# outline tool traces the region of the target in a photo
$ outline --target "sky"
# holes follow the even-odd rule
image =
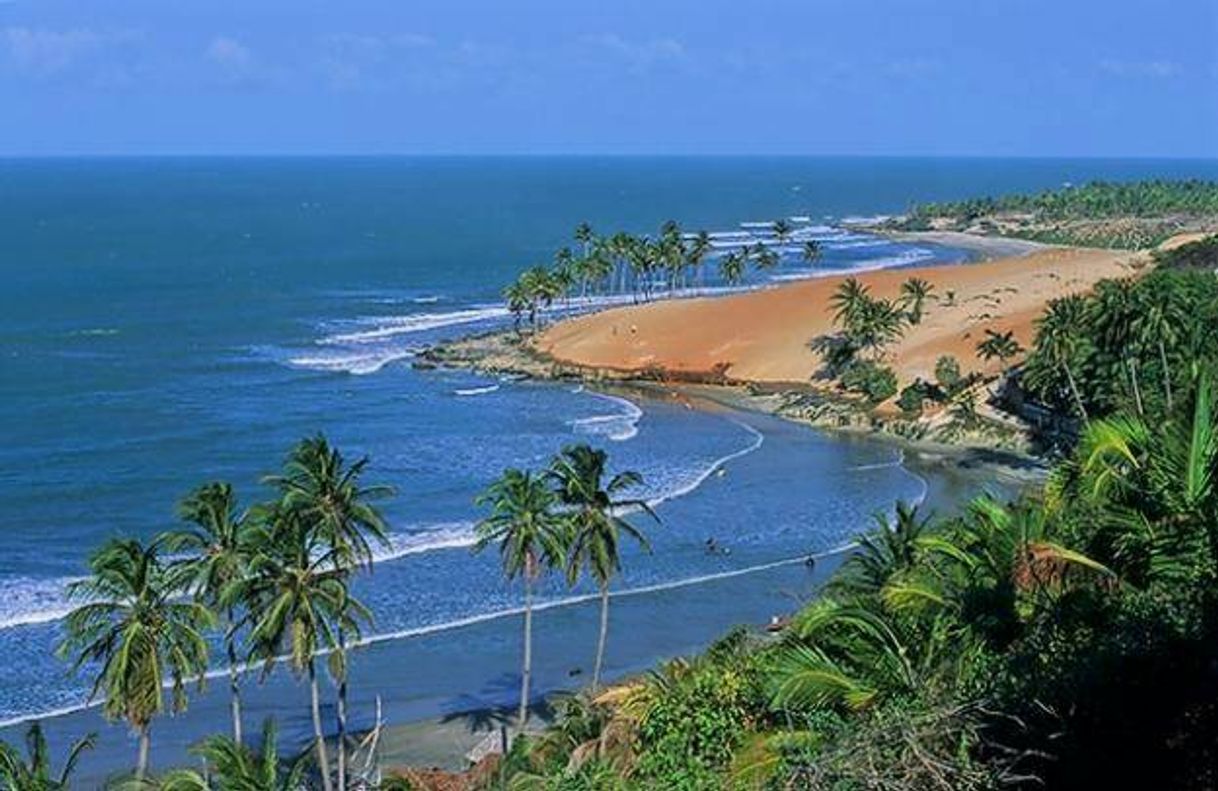
[[[478,0],[0,0],[0,155],[155,154],[724,154],[1218,157],[1218,0]]]

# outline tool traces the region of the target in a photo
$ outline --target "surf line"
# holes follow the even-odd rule
[[[789,566],[806,564],[809,558],[820,560],[848,552],[857,547],[858,543],[853,541],[821,552],[782,559],[752,566],[610,592],[610,599],[628,598],[715,582],[754,574]],[[351,643],[347,649],[370,646],[440,633],[524,614],[525,607],[521,606],[474,615],[459,619],[370,636]],[[20,715],[0,722],[0,728],[7,728],[35,720],[56,718],[104,705],[104,698],[97,698],[89,702],[33,714]],[[597,592],[536,603],[532,608],[535,613],[575,606],[600,600]],[[229,672],[227,668],[217,668],[206,673],[205,678],[209,680],[226,677]],[[265,662],[242,664],[239,672],[246,674],[261,669]],[[317,651],[316,657],[328,655],[332,650]],[[279,656],[275,662],[285,661],[287,656]],[[167,682],[163,688],[169,689],[172,682]]]

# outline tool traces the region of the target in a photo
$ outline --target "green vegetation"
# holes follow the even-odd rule
[[[1196,241],[1189,242],[1173,249],[1153,252],[1153,259],[1160,268],[1187,269],[1197,269],[1212,272],[1218,271],[1218,235],[1211,235]]]
[[[52,769],[50,752],[40,724],[35,721],[28,729],[26,735],[26,758],[6,743],[0,742],[0,787],[7,791],[68,791],[72,774],[82,753],[94,747],[96,735],[92,734],[77,741],[70,747],[62,769],[57,773]]]
[[[586,222],[578,226],[573,237],[580,247],[579,253],[565,247],[556,252],[552,265],[534,265],[523,271],[503,292],[505,303],[514,318],[518,331],[526,319],[534,331],[540,325],[546,311],[560,300],[569,308],[572,298],[586,299],[591,296],[618,296],[629,294],[634,302],[651,300],[662,294],[673,296],[685,289],[702,287],[714,252],[708,232],[684,233],[676,222],[669,220],[663,224],[656,236],[637,236],[622,232],[599,237]],[[714,257],[718,276],[730,286],[739,286],[747,281],[750,265],[758,272],[769,271],[781,265],[781,258],[773,243],[785,246],[790,240],[795,227],[785,218],[771,223],[776,242],[759,242]],[[813,263],[821,257],[821,246],[814,240],[803,243],[801,255],[805,262]]]
[[[971,219],[1006,212],[1035,214],[1047,219],[1061,220],[1082,218],[1097,219],[1137,216],[1159,216],[1177,214],[1198,216],[1218,214],[1218,183],[1198,180],[1177,181],[1154,180],[1139,182],[1098,182],[1035,193],[981,198],[955,202],[919,204],[912,212],[913,217],[957,217]]]
[[[1101,281],[1091,295],[1066,297],[1052,302],[1037,324],[1037,334],[1021,373],[1021,384],[1028,394],[1055,410],[1084,419],[1101,417],[1128,409],[1139,416],[1165,413],[1174,402],[1175,394],[1186,388],[1195,368],[1210,366],[1218,357],[1218,337],[1211,331],[1218,316],[1218,281],[1212,274],[1195,271],[1157,270],[1141,279]]]
[[[859,394],[872,404],[879,404],[897,394],[897,378],[891,368],[885,367],[869,360],[856,360],[843,370],[839,378],[840,386],[848,392]]]
[[[1033,781],[1060,788],[1149,782],[1158,787],[1192,787],[1207,776],[1213,731],[1197,732],[1191,722],[1214,715],[1200,684],[1212,684],[1214,585],[1218,564],[1218,437],[1208,376],[1198,375],[1181,391],[1175,409],[1153,424],[1129,414],[1091,422],[1075,452],[1058,467],[1044,495],[1006,503],[982,496],[955,518],[935,519],[904,503],[867,535],[818,599],[801,609],[777,640],[736,633],[697,659],[672,661],[650,675],[565,708],[556,725],[519,756],[513,788],[991,788]]]
[[[1053,243],[1136,249],[1152,247],[1173,234],[1200,227],[1212,227],[1218,219],[1218,183],[1198,180],[1182,181],[1156,180],[1130,183],[1098,182],[1029,194],[917,205],[895,226],[908,230],[924,230],[932,228],[971,229]]]

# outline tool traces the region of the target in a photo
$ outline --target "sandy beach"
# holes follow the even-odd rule
[[[821,357],[808,346],[812,339],[835,331],[830,298],[844,277],[824,277],[723,297],[666,301],[614,309],[557,323],[535,340],[537,350],[562,363],[617,372],[668,372],[675,376],[779,384],[807,384],[822,369]],[[974,351],[985,330],[1012,331],[1024,347],[1033,339],[1035,320],[1048,300],[1089,290],[1098,280],[1133,274],[1146,258],[1126,251],[1069,248],[1043,248],[1025,254],[971,264],[874,271],[856,276],[877,297],[896,298],[902,281],[918,277],[933,284],[935,299],[928,304],[924,319],[888,350],[889,360],[902,382],[933,377],[935,362],[942,355],[955,355],[964,371],[996,373],[998,362],[982,363]]]

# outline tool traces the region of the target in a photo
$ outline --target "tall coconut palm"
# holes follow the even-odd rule
[[[809,240],[804,242],[801,254],[804,261],[809,264],[813,264],[822,257],[822,249],[820,243],[815,240]]]
[[[908,320],[911,325],[916,325],[920,323],[924,313],[925,302],[931,297],[933,290],[933,285],[921,278],[910,278],[901,284],[901,290],[902,299],[907,307]]]
[[[57,775],[52,769],[49,749],[39,721],[35,722],[28,727],[26,734],[26,757],[22,757],[18,751],[5,742],[0,741],[0,790],[5,791],[68,791],[72,774],[79,759],[83,752],[94,747],[97,734],[90,734],[74,742],[71,746],[62,768]]]
[[[356,617],[371,618],[367,610],[351,597],[348,587],[349,572],[335,556],[337,551],[322,538],[304,518],[304,509],[293,508],[279,501],[260,507],[254,515],[257,521],[248,576],[225,591],[225,602],[246,602],[246,613],[239,625],[248,628],[251,659],[261,660],[264,678],[283,656],[294,674],[308,677],[316,754],[324,788],[329,791],[332,781],[320,711],[320,694],[316,664],[319,654],[338,648],[337,632],[357,633]]]
[[[1146,415],[1139,382],[1138,360],[1135,330],[1137,326],[1141,307],[1138,303],[1135,281],[1131,278],[1102,280],[1096,285],[1092,298],[1085,303],[1089,330],[1095,335],[1105,349],[1114,350],[1121,366],[1127,376],[1138,415]]]
[[[554,484],[560,501],[570,522],[571,544],[567,562],[568,577],[573,584],[582,571],[588,573],[598,586],[600,598],[600,625],[592,684],[593,691],[599,688],[608,628],[609,584],[621,568],[620,547],[623,535],[650,550],[646,537],[622,516],[628,510],[638,510],[656,520],[655,514],[644,499],[619,498],[621,493],[640,486],[643,481],[641,475],[633,471],[620,472],[609,477],[607,469],[608,456],[605,451],[581,444],[566,447],[552,461],[547,475]]]
[[[160,546],[156,541],[146,545],[135,539],[112,539],[95,552],[89,560],[90,577],[69,585],[68,597],[86,602],[72,611],[64,621],[65,636],[58,650],[62,657],[75,657],[74,671],[91,662],[97,665],[89,700],[104,692],[103,714],[110,719],[125,719],[138,734],[139,747],[135,776],[142,778],[147,773],[151,723],[165,709],[164,688],[167,675],[175,712],[187,706],[186,679],[198,677],[200,686],[209,660],[205,631],[216,623],[210,611],[201,602],[181,599],[181,589],[159,557]]]
[[[736,286],[744,282],[746,270],[746,258],[740,251],[733,251],[720,259],[719,265],[721,277],[726,281],[729,286]]]
[[[698,286],[701,287],[703,283],[703,263],[712,250],[709,234],[703,229],[694,237],[687,251],[687,260],[690,267],[694,270]]]
[[[249,554],[249,531],[244,514],[240,514],[232,486],[221,481],[202,485],[183,499],[178,506],[178,514],[189,526],[166,536],[166,548],[173,552],[186,554],[186,558],[172,564],[172,568],[183,576],[184,587],[211,610],[221,616],[229,674],[233,739],[239,745],[242,741],[240,670],[234,625],[236,620],[233,606],[223,607],[220,602],[224,590],[245,575]]]
[[[780,244],[786,244],[789,239],[793,229],[792,224],[785,218],[780,218],[772,223],[772,230]]]
[[[595,234],[591,225],[586,221],[580,223],[576,228],[573,235],[574,240],[578,242],[582,245],[583,256],[586,258],[589,255],[590,247],[595,238]]]
[[[283,761],[279,754],[277,744],[277,729],[272,718],[264,720],[260,750],[256,751],[223,736],[212,736],[190,750],[206,764],[206,771],[182,769],[167,773],[152,787],[157,791],[298,791],[305,788],[305,764],[303,760]]]
[[[531,312],[532,299],[526,284],[519,278],[504,288],[503,293],[507,308],[512,315],[515,329],[519,334],[522,317],[527,312]]]
[[[476,525],[477,540],[473,550],[478,553],[493,544],[498,546],[503,573],[509,581],[521,578],[524,590],[524,638],[520,705],[518,722],[522,729],[527,722],[532,661],[532,597],[534,584],[544,569],[560,566],[564,560],[568,544],[564,519],[556,511],[557,497],[542,477],[517,469],[508,469],[477,498],[477,504],[490,507],[490,514]]]
[[[758,243],[753,249],[753,257],[758,271],[767,272],[778,266],[780,259],[779,255],[764,244]]]
[[[361,479],[370,461],[366,456],[348,464],[339,450],[331,445],[323,434],[300,441],[290,454],[281,475],[268,477],[265,481],[278,489],[284,506],[297,512],[313,539],[326,549],[334,570],[345,573],[356,567],[372,568],[374,543],[382,547],[388,547],[387,526],[374,502],[392,494],[392,489],[385,486],[364,486]],[[336,632],[338,640],[337,650],[331,655],[331,666],[339,686],[337,713],[339,730],[337,751],[339,787],[341,791],[345,788],[346,750],[347,648],[345,624],[349,619],[339,618]]]
[[[1079,415],[1085,422],[1088,418],[1088,413],[1079,389],[1073,367],[1075,362],[1084,355],[1087,343],[1086,304],[1082,296],[1072,295],[1050,301],[1036,324],[1037,332],[1035,344],[1037,354],[1044,357],[1051,366],[1059,369],[1064,375]],[[1034,383],[1037,378],[1035,369],[1029,371],[1030,377]]]

